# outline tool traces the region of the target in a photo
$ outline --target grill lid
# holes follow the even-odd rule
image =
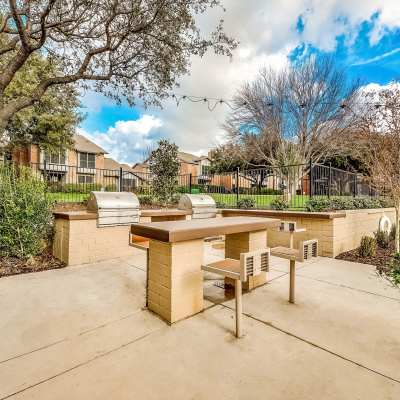
[[[180,198],[178,208],[186,210],[201,209],[207,209],[208,213],[210,209],[215,210],[216,208],[216,204],[214,200],[211,196],[207,195],[199,194],[183,194]]]
[[[128,192],[113,192],[93,191],[90,195],[87,205],[88,211],[94,211],[111,209],[115,210],[132,209],[139,209],[140,206],[139,201],[136,195],[132,193]]]

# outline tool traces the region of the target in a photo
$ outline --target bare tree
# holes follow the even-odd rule
[[[0,110],[0,136],[13,114],[33,104],[40,99],[50,86],[79,82],[83,83],[119,101],[124,97],[132,105],[138,97],[146,104],[157,104],[176,83],[176,79],[182,74],[187,73],[191,55],[202,56],[209,47],[213,48],[216,53],[228,55],[236,43],[223,32],[222,20],[208,39],[202,36],[196,24],[196,15],[203,13],[210,7],[220,6],[219,0],[71,0],[0,0]],[[56,74],[41,79],[33,85],[31,93],[11,100],[5,95],[8,87],[22,67],[34,52],[39,52],[51,59],[55,59],[60,67]]]
[[[352,137],[352,144],[353,154],[357,155],[367,170],[371,183],[379,192],[390,196],[394,203],[396,214],[395,220],[396,228],[395,240],[396,252],[400,252],[400,230],[399,226],[400,210],[400,84],[392,84],[389,88],[377,91],[364,93],[363,98],[364,106],[359,107],[358,112],[360,117],[358,130]],[[356,147],[353,143],[357,143]]]
[[[263,164],[275,166],[299,164],[307,164],[311,159],[316,162],[333,155],[336,151],[335,144],[351,125],[353,120],[352,103],[359,83],[347,84],[345,71],[337,68],[332,58],[323,57],[319,58],[311,57],[302,63],[287,68],[279,72],[264,68],[253,82],[245,83],[234,98],[235,110],[228,118],[225,127],[232,140],[250,147],[258,165]]]

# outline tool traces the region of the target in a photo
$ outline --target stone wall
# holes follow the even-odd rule
[[[223,210],[221,215],[226,216],[243,215],[268,217],[281,219],[283,221],[296,221],[299,228],[306,228],[306,232],[298,233],[294,235],[294,247],[298,249],[299,241],[317,238],[319,242],[319,256],[334,257],[343,252],[354,249],[358,247],[362,236],[367,235],[373,236],[373,234],[378,228],[380,218],[385,214],[393,223],[395,218],[395,212],[393,208],[387,208],[385,209],[345,210],[346,211],[319,213],[263,210]],[[272,230],[268,230],[268,235],[267,242],[269,247],[282,246],[289,247],[289,233],[285,233]]]
[[[96,219],[71,220],[60,218],[56,218],[55,223],[55,236],[53,246],[53,255],[68,265],[75,265],[96,262],[120,257],[133,256],[142,252],[142,250],[129,246],[129,236],[130,226],[118,226],[98,228]]]

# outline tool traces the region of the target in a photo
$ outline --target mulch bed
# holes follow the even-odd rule
[[[377,247],[376,251],[376,255],[372,257],[360,257],[358,253],[358,249],[351,250],[340,254],[335,258],[339,259],[355,262],[374,265],[379,266],[385,264],[390,261],[395,251],[394,248],[394,244],[390,244],[388,248],[384,249],[379,247]]]
[[[389,272],[389,268],[387,265],[391,260],[395,252],[394,243],[390,243],[388,248],[384,249],[384,248],[377,247],[376,251],[376,255],[372,257],[360,257],[358,253],[358,249],[356,249],[342,253],[335,257],[337,259],[360,263],[373,265],[377,267],[377,272],[381,274]]]
[[[19,258],[13,257],[0,256],[0,278],[2,277],[20,274],[43,271],[46,270],[64,268],[66,264],[52,256],[49,250],[45,250],[41,255],[25,260]]]

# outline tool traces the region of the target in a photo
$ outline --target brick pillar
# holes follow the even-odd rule
[[[225,246],[225,258],[240,259],[240,254],[268,247],[267,246],[267,230],[262,230],[260,231],[239,233],[226,235]],[[251,290],[256,287],[265,284],[267,281],[267,277],[266,272],[263,272],[257,276],[248,278],[247,282],[243,283],[243,288],[246,290]],[[225,278],[225,284],[232,286],[234,286],[234,282],[229,278]]]
[[[167,243],[154,240],[150,240],[149,251],[149,270],[148,303],[149,309],[157,314],[170,323],[172,323],[197,313],[203,310],[203,273],[201,269],[201,265],[203,257],[203,239],[174,243]]]

